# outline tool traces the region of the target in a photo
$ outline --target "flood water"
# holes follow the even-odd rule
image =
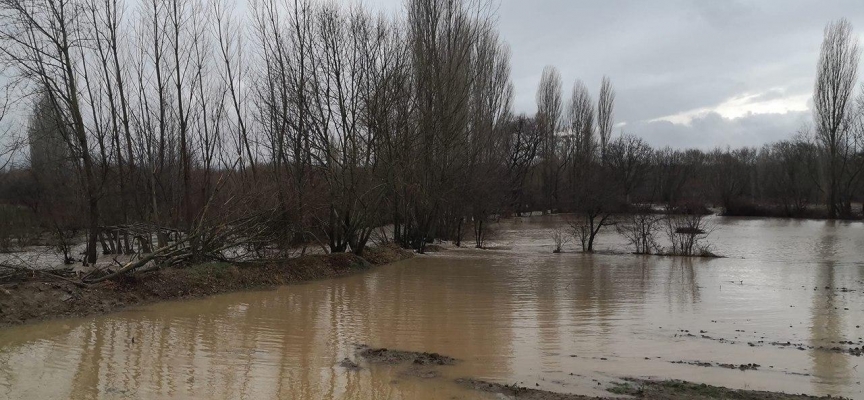
[[[0,330],[0,398],[19,399],[163,398],[182,399],[368,399],[480,399],[493,397],[458,387],[449,378],[470,377],[564,392],[603,395],[609,383],[623,377],[675,378],[729,387],[864,398],[864,357],[827,350],[845,340],[860,348],[864,330],[864,224],[815,221],[715,218],[716,228],[709,239],[714,251],[728,258],[700,259],[604,254],[552,253],[551,227],[563,224],[559,217],[531,217],[497,223],[494,250],[458,249],[422,256],[349,277],[284,287],[279,290],[230,294],[199,300],[156,304],[105,316],[48,322]],[[437,352],[464,360],[456,366],[442,368],[445,377],[430,380],[402,375],[398,368],[366,365],[359,371],[348,371],[337,364],[346,357],[356,360],[354,345],[361,344],[405,350]],[[626,251],[626,244],[612,232],[600,235],[598,248]],[[760,365],[756,371],[679,364],[675,361]]]

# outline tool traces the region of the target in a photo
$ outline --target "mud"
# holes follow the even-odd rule
[[[396,366],[400,368],[398,375],[403,378],[413,378],[430,379],[439,378],[442,374],[436,367],[454,365],[460,361],[457,359],[435,353],[405,351],[382,348],[371,348],[365,345],[357,345],[357,355],[369,363],[375,365],[383,365]]]
[[[610,397],[592,397],[580,395],[553,392],[520,386],[516,384],[502,384],[473,379],[458,379],[457,383],[465,387],[485,392],[499,394],[513,398],[529,400],[581,400],[588,399],[592,400],[620,398],[620,396],[628,396],[639,399],[660,400],[678,400],[693,399],[697,400],[720,399],[761,400],[793,400],[816,399],[838,399],[838,397],[816,397],[812,396],[758,391],[736,390],[707,385],[674,380],[664,381],[655,381],[628,379],[619,383],[615,383],[607,389],[610,393]]]
[[[757,370],[762,366],[754,363],[742,364],[720,363],[716,363],[700,361],[671,361],[671,363],[676,364],[684,364],[697,366],[704,367],[717,367],[729,369],[737,369],[742,371],[753,370]]]
[[[729,399],[752,400],[794,400],[839,398],[830,396],[820,397],[805,395],[772,392],[729,389],[725,388],[676,380],[658,381],[628,379],[623,382],[615,385],[609,389],[612,393],[629,395],[637,398],[657,400],[699,399]]]
[[[503,384],[488,382],[480,380],[468,378],[461,378],[456,380],[457,383],[463,386],[474,390],[502,395],[513,398],[529,400],[565,400],[588,399],[597,399],[599,398],[579,395],[558,393],[519,386],[518,384]]]
[[[818,346],[809,345],[804,343],[797,343],[789,341],[783,342],[774,341],[768,342],[762,340],[748,341],[747,345],[751,347],[772,346],[784,349],[790,349],[802,351],[809,350],[846,354],[859,357],[864,356],[864,340],[858,337],[858,341],[847,340],[835,341],[831,341],[831,346],[822,345]],[[672,337],[679,337],[700,338],[726,344],[736,344],[737,335],[734,339],[715,337],[703,334],[697,336],[691,333],[687,330],[680,330],[681,333],[677,333]],[[743,329],[735,332],[746,333]],[[706,333],[704,330],[699,332]],[[856,328],[861,326],[859,324]]]
[[[436,353],[416,352],[387,349],[385,348],[371,348],[362,344],[358,349],[358,355],[371,363],[376,364],[382,364],[395,365],[409,362],[413,365],[420,365],[422,366],[435,365],[441,366],[446,365],[453,365],[457,363],[457,359]]]
[[[169,268],[132,274],[94,285],[82,286],[65,280],[45,281],[44,275],[34,275],[31,280],[0,285],[0,327],[62,317],[76,317],[106,313],[129,307],[165,300],[195,298],[236,291],[273,288],[282,285],[343,276],[367,270],[374,265],[381,265],[412,257],[413,253],[394,247],[386,247],[367,250],[362,258],[349,253],[322,255],[311,255],[276,264],[256,265],[233,265],[225,263],[210,263],[181,268]]]
[[[357,371],[362,369],[360,366],[351,360],[347,358],[344,358],[339,364],[339,366],[346,369],[350,371]]]
[[[632,398],[656,400],[675,400],[694,399],[698,400],[717,399],[768,400],[839,399],[831,396],[821,397],[773,392],[730,389],[708,385],[676,380],[657,381],[626,378],[619,382],[614,382],[606,389],[611,395],[607,397],[594,397],[575,394],[553,392],[519,385],[525,382],[509,384],[496,383],[472,378],[459,378],[454,381],[459,385],[473,390],[501,395],[511,398],[531,400],[557,400],[612,399],[627,396]],[[372,365],[401,366],[400,376],[430,379],[439,378],[443,375],[436,368],[456,364],[460,360],[436,353],[416,352],[369,347],[365,345],[358,345],[357,355]],[[759,364],[720,364],[719,363],[674,361],[679,363],[699,366],[746,370],[754,370],[759,368]],[[360,368],[354,363],[347,359],[341,363]]]

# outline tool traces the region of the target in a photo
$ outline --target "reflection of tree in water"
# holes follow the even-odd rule
[[[617,339],[614,331],[621,321],[636,318],[643,313],[651,283],[651,266],[655,261],[649,257],[629,257],[594,255],[586,254],[577,259],[568,276],[572,283],[568,288],[570,299],[570,311],[574,316],[574,323],[570,335],[574,337],[592,337],[593,345],[606,346],[613,345]]]
[[[825,224],[825,231],[815,245],[815,251],[823,262],[816,265],[816,288],[813,292],[811,312],[810,345],[814,347],[824,346],[833,347],[831,342],[845,340],[843,332],[843,323],[842,304],[838,304],[838,299],[835,295],[835,276],[837,267],[835,259],[837,242],[835,222],[830,221]],[[847,354],[814,349],[810,351],[814,384],[820,393],[837,394],[836,388],[841,385],[846,385],[850,383],[852,377]]]
[[[668,270],[668,279],[666,292],[669,305],[677,304],[682,307],[697,304],[700,300],[700,294],[699,287],[697,283],[695,263],[702,264],[703,260],[695,260],[691,257],[670,257],[671,263]]]
[[[638,263],[640,275],[639,284],[639,292],[644,294],[648,292],[651,288],[653,282],[652,277],[652,272],[654,263],[648,261],[649,257],[647,256],[641,256]]]
[[[837,229],[837,221],[833,221],[829,220],[824,222],[824,228],[819,240],[815,242],[815,252],[822,261],[836,261],[838,239],[836,235]]]
[[[296,286],[275,292],[249,293],[176,304],[140,317],[100,317],[74,328],[71,333],[36,344],[51,353],[36,363],[17,369],[8,381],[31,379],[25,377],[44,375],[44,364],[55,358],[68,364],[46,389],[53,397],[92,398],[97,394],[139,397],[168,397],[187,398],[196,395],[215,398],[422,398],[422,385],[392,385],[391,380],[399,378],[388,372],[351,374],[335,364],[343,357],[351,355],[354,341],[367,341],[371,344],[396,345],[412,350],[449,351],[446,346],[469,347],[480,353],[502,358],[488,360],[493,365],[506,364],[507,347],[512,341],[512,329],[498,329],[492,325],[503,318],[498,312],[513,306],[507,290],[474,292],[452,285],[429,285],[435,273],[434,269],[410,280],[399,273],[359,276],[343,280]],[[476,312],[474,305],[497,307],[489,312]],[[479,274],[495,274],[495,268],[477,268]],[[467,268],[472,263],[454,263],[454,269]],[[455,337],[461,338],[458,344],[447,343]],[[21,398],[14,389],[9,398]],[[488,277],[476,276],[477,280],[486,281]],[[26,385],[40,385],[31,380]]]
[[[618,304],[622,302],[622,297],[625,297],[630,292],[623,287],[618,287],[617,281],[613,279],[614,267],[597,262],[597,259],[592,255],[588,255],[588,261],[586,270],[590,285],[590,296],[594,300],[593,304],[595,316],[595,322],[597,326],[597,331],[604,340],[608,340],[613,327],[611,322],[615,314]]]
[[[539,348],[541,352],[561,352],[561,331],[564,294],[567,286],[567,280],[560,278],[567,275],[567,268],[573,268],[556,257],[544,259],[532,273],[536,275],[533,295],[536,299],[536,309],[539,340]],[[542,357],[542,354],[538,354],[544,370],[551,370],[560,368],[559,359],[555,357]]]

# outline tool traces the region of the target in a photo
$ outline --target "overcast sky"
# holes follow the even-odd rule
[[[543,66],[556,66],[562,74],[566,100],[575,79],[583,79],[596,97],[603,74],[610,75],[617,92],[616,119],[624,130],[644,137],[653,145],[678,147],[755,146],[790,137],[811,119],[810,100],[823,29],[828,22],[843,17],[852,23],[857,34],[864,39],[864,0],[816,1],[782,0],[734,1],[694,0],[608,1],[545,0],[498,0],[498,24],[501,35],[512,48],[512,79],[515,86],[515,110],[532,114],[535,110],[534,96]],[[402,0],[366,0],[370,4],[393,10],[402,10]]]

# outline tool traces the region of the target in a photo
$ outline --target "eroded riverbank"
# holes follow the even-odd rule
[[[343,276],[367,270],[374,265],[383,265],[412,257],[413,253],[391,246],[369,249],[364,258],[348,253],[304,256],[277,264],[268,264],[237,266],[224,263],[209,263],[183,268],[170,268],[132,274],[98,284],[84,286],[60,279],[45,280],[43,276],[34,276],[35,280],[12,283],[0,286],[0,328],[7,326],[55,318],[88,316],[117,311],[129,307],[167,300],[197,298],[223,293],[271,288],[282,285]]]

